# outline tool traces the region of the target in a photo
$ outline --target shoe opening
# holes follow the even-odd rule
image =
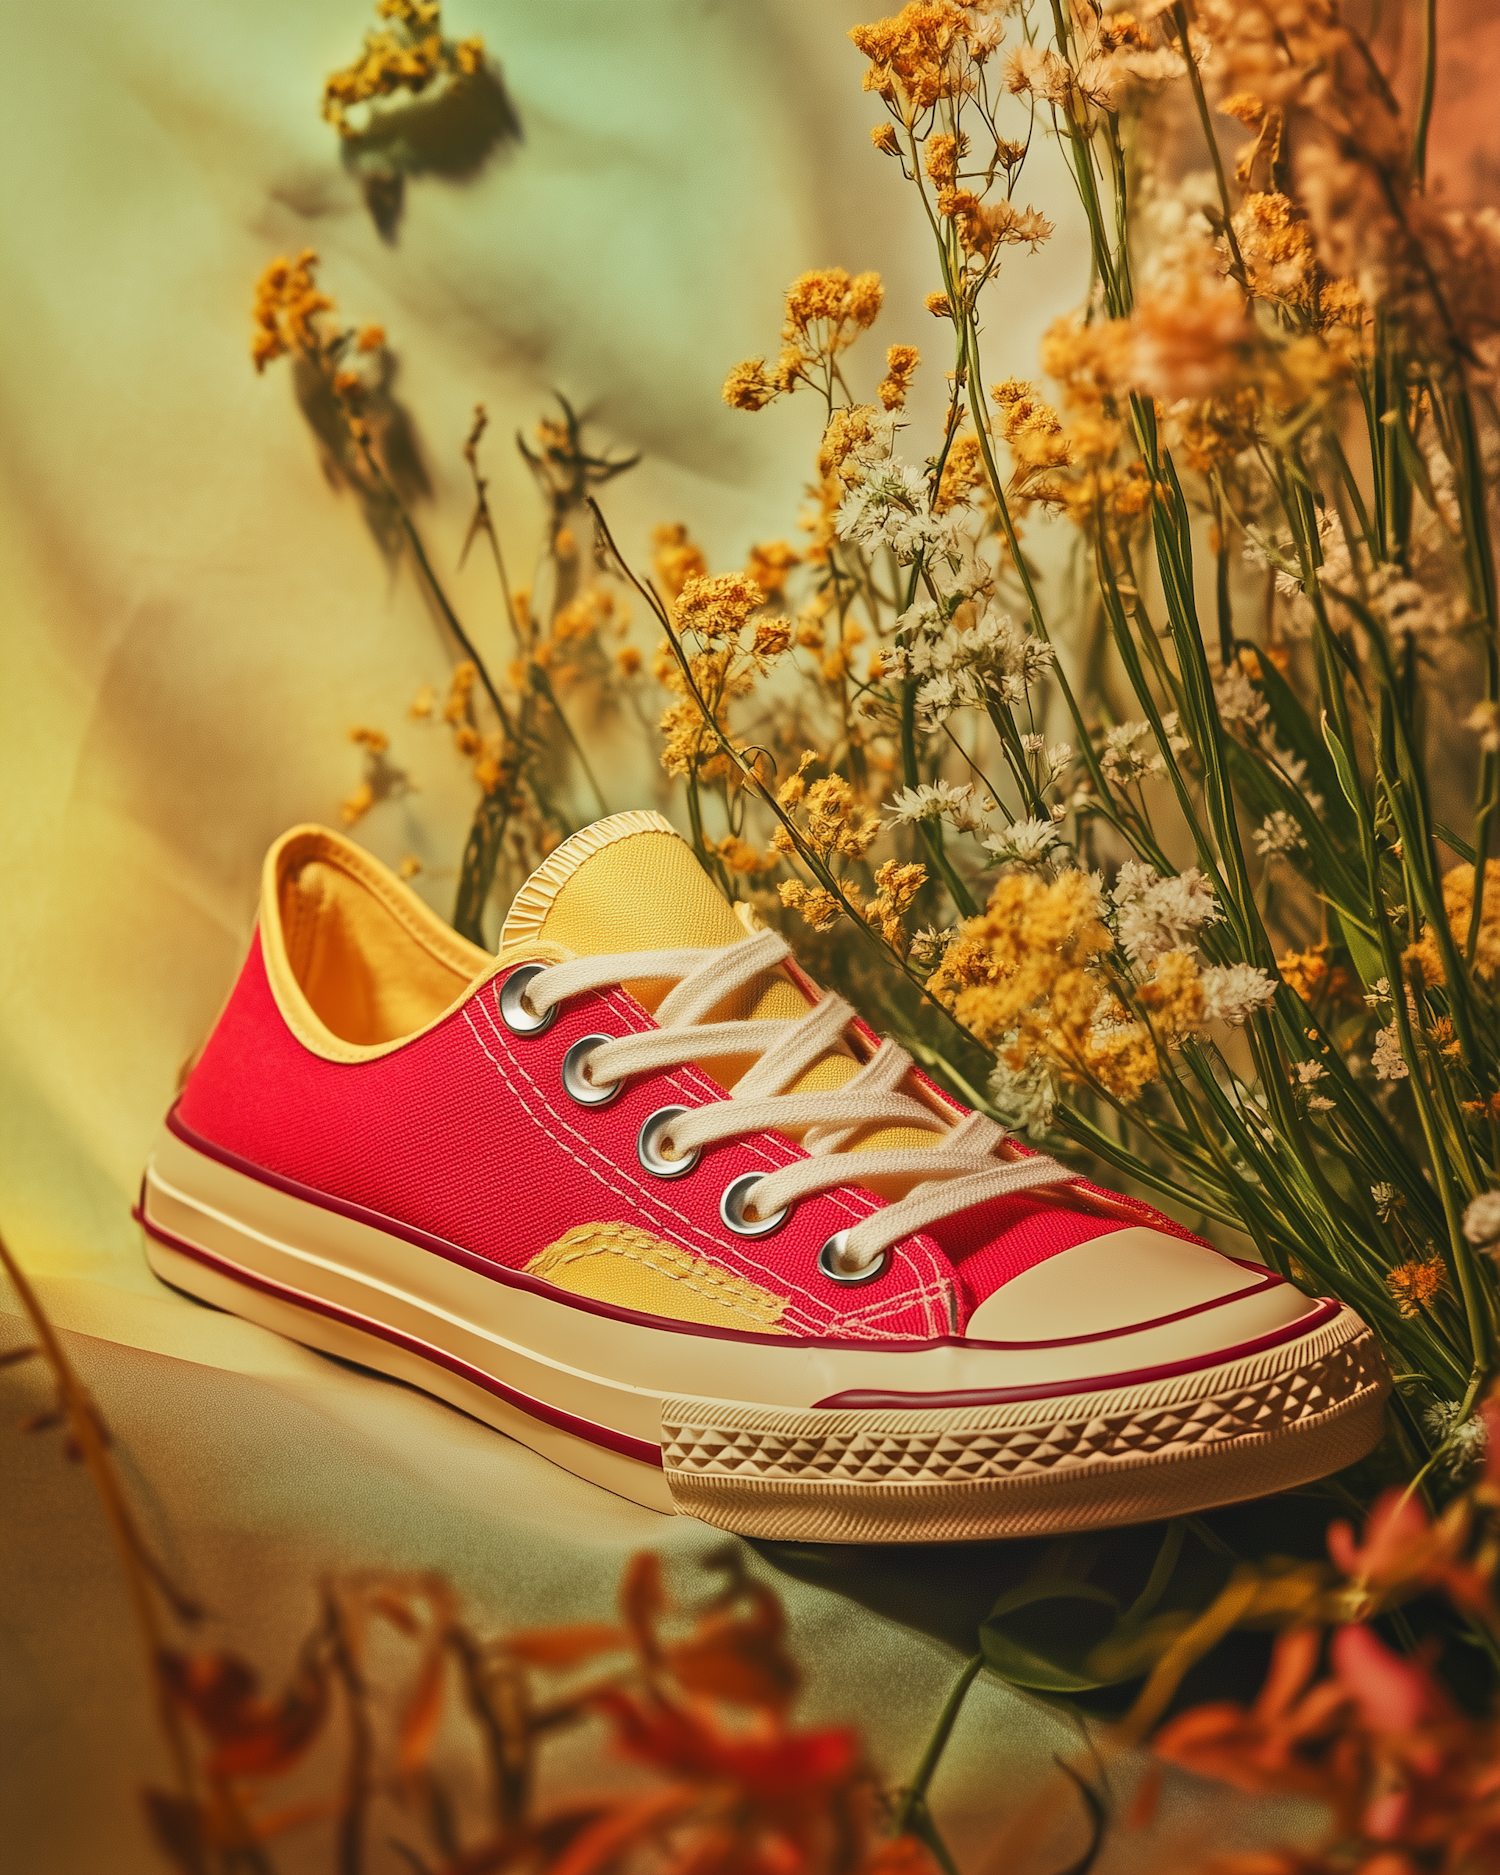
[[[327,829],[307,827],[285,838],[275,856],[274,887],[275,926],[263,912],[263,941],[278,944],[311,1013],[334,1036],[357,1047],[389,1043],[425,1028],[463,995],[491,959],[488,953],[459,936],[392,874],[357,847]]]

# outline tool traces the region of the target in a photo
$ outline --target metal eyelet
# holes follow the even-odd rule
[[[589,1106],[604,1106],[618,1095],[622,1084],[620,1080],[598,1085],[588,1077],[587,1060],[591,1053],[601,1045],[617,1038],[609,1035],[595,1034],[582,1037],[567,1050],[561,1066],[561,1078],[564,1091],[578,1104]]]
[[[885,1273],[890,1261],[890,1250],[883,1251],[874,1263],[867,1268],[848,1273],[840,1267],[838,1260],[842,1253],[850,1233],[848,1229],[837,1232],[826,1241],[818,1254],[817,1263],[820,1272],[831,1281],[844,1285],[857,1285],[871,1282]]]
[[[721,1198],[720,1215],[725,1226],[736,1235],[749,1238],[767,1235],[779,1228],[789,1214],[789,1207],[783,1207],[767,1218],[752,1220],[746,1217],[745,1212],[755,1188],[764,1180],[765,1174],[753,1172],[739,1176],[727,1186]]]
[[[558,1017],[561,1005],[555,1004],[540,1016],[524,1001],[526,989],[548,966],[541,964],[519,966],[506,978],[499,992],[498,1005],[502,1019],[512,1032],[521,1035],[539,1035],[551,1027]]]
[[[667,1159],[662,1150],[663,1141],[673,1122],[691,1110],[682,1106],[667,1106],[652,1113],[641,1126],[637,1142],[638,1159],[645,1170],[657,1178],[672,1179],[683,1177],[694,1169],[701,1156],[701,1148],[693,1148],[677,1157]]]

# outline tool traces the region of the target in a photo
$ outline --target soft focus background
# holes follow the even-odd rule
[[[328,486],[284,365],[258,379],[248,358],[250,288],[268,259],[311,245],[344,317],[386,326],[432,491],[419,516],[440,569],[452,574],[469,510],[460,447],[477,399],[490,409],[492,492],[514,573],[525,580],[536,545],[536,497],[508,442],[562,390],[614,448],[646,459],[606,495],[621,546],[644,561],[653,524],[686,520],[716,567],[740,565],[752,540],[793,535],[818,415],[806,398],[749,420],[718,400],[727,365],[775,347],[783,283],[815,263],[882,271],[888,296],[875,340],[929,342],[927,237],[910,194],[867,143],[874,112],[843,30],[870,8],[828,0],[449,0],[445,30],[484,35],[520,127],[471,179],[413,178],[394,242],[383,239],[317,105],[322,75],[353,57],[372,13],[360,0],[58,1],[4,9],[9,103],[1,121],[7,342],[0,354],[0,604],[3,608],[3,1225],[98,1395],[155,1533],[214,1611],[217,1632],[279,1673],[311,1614],[318,1573],[355,1564],[443,1568],[487,1626],[603,1615],[625,1556],[645,1543],[668,1551],[685,1584],[718,1535],[621,1504],[444,1408],[175,1297],[148,1273],[128,1210],[156,1125],[233,975],[251,929],[263,848],[290,822],[333,818],[359,773],[349,727],[381,724],[416,791],[376,810],[359,831],[381,858],[421,857],[420,887],[446,912],[473,792],[442,737],[404,717],[418,686],[445,681],[447,656],[406,569],[391,573],[349,497]],[[126,1602],[85,1476],[13,1429],[36,1382],[14,1370],[0,1427],[6,1486],[0,1676],[5,1728],[0,1836],[17,1871],[153,1870],[134,1795],[157,1753]],[[911,1766],[957,1666],[962,1619],[933,1612],[922,1633],[847,1596],[778,1576],[811,1679],[810,1714],[858,1717],[892,1782]],[[987,1821],[1069,1742],[1056,1716],[982,1680],[934,1792],[937,1811],[968,1865],[981,1864]],[[1028,168],[1028,197],[1060,225],[1044,254],[1013,259],[989,312],[988,369],[1029,375],[1042,330],[1085,286],[1086,257],[1058,156],[1044,147]],[[1228,1843],[1232,1820],[1174,1785],[1157,1834],[1110,1851],[1115,1870],[1188,1830]],[[483,566],[453,580],[474,631],[503,662],[500,620]],[[611,761],[605,783],[612,810],[654,801],[658,778]],[[986,1605],[985,1553],[945,1561],[958,1605]]]

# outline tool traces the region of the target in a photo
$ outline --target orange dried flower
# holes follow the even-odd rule
[[[311,248],[303,250],[294,262],[279,256],[264,269],[256,284],[252,314],[255,326],[250,353],[258,373],[276,358],[295,353],[307,356],[320,356],[323,344],[318,322],[334,309],[334,301],[317,287],[315,274],[319,256]]]
[[[1425,1260],[1408,1262],[1394,1268],[1386,1274],[1386,1285],[1397,1305],[1400,1315],[1405,1319],[1413,1319],[1429,1306],[1445,1285],[1446,1278],[1444,1266],[1440,1258],[1435,1257]]]
[[[918,347],[898,344],[887,348],[887,374],[876,389],[884,409],[889,410],[902,408],[913,376],[921,359]]]

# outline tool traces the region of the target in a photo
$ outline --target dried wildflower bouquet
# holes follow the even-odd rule
[[[922,200],[938,268],[928,306],[951,348],[944,422],[925,438],[903,428],[917,348],[893,344],[873,401],[854,390],[851,349],[880,311],[879,277],[816,271],[789,288],[781,354],[734,368],[723,396],[749,412],[790,396],[822,400],[825,419],[794,619],[770,616],[764,573],[680,577],[641,589],[664,626],[666,769],[683,780],[703,861],[727,882],[790,861],[779,901],[856,951],[864,939],[946,1014],[948,1036],[903,1035],[961,1087],[976,1043],[993,1061],[982,1105],[1057,1151],[1077,1147],[1250,1240],[1277,1269],[1354,1305],[1380,1332],[1398,1377],[1397,1425],[1411,1470],[1462,1471],[1483,1436],[1473,1409],[1495,1360],[1500,1146],[1500,861],[1492,859],[1500,782],[1493,518],[1500,321],[1500,220],[1437,210],[1423,191],[1436,48],[1429,31],[1413,112],[1399,105],[1381,58],[1327,0],[1215,0],[1107,11],[1087,0],[972,6],[920,0],[851,34],[884,114],[872,142]],[[1023,193],[1028,155],[1043,136],[1060,140],[1090,237],[1091,273],[1080,310],[1049,331],[1040,364],[1055,388],[986,378],[982,346],[1050,226]],[[764,857],[744,837],[751,800],[777,821]],[[1237,151],[1220,153],[1229,119],[1248,132]]]
[[[1484,1439],[1476,1406],[1496,1363],[1500,1189],[1500,676],[1492,531],[1500,435],[1500,215],[1442,210],[1425,183],[1437,64],[1436,10],[1394,9],[1368,39],[1328,0],[1152,0],[1133,13],[1085,0],[919,1],[852,33],[879,118],[873,154],[916,191],[934,243],[933,315],[949,388],[930,434],[907,421],[920,351],[896,342],[872,371],[855,351],[882,313],[880,277],[818,269],[789,287],[779,354],[735,366],[723,397],[752,414],[789,399],[821,416],[804,547],[761,543],[741,571],[714,575],[681,523],[658,528],[653,577],[635,576],[590,493],[631,464],[590,453],[571,409],[522,447],[546,502],[545,547],[527,587],[508,584],[478,458],[482,413],[465,449],[476,492],[470,538],[492,551],[516,660],[493,678],[445,592],[408,509],[383,332],[339,330],[307,256],[269,268],[257,298],[257,365],[287,353],[329,461],[393,551],[409,552],[461,654],[443,714],[479,788],[454,921],[478,939],[492,896],[604,803],[569,715],[650,726],[705,868],[799,931],[816,969],[879,997],[889,1028],[962,1095],[1057,1152],[1081,1151],[1315,1290],[1352,1303],[1381,1335],[1397,1378],[1395,1424],[1405,1475],[1448,1486]],[[1053,226],[1027,201],[1027,162],[1051,138],[1069,166],[1091,259],[1078,310],[1047,333],[1037,382],[987,377],[982,350]],[[382,731],[361,730],[368,772],[343,811],[351,824],[397,786]],[[661,627],[654,658],[627,641],[630,584]],[[436,11],[381,7],[445,47]]]

